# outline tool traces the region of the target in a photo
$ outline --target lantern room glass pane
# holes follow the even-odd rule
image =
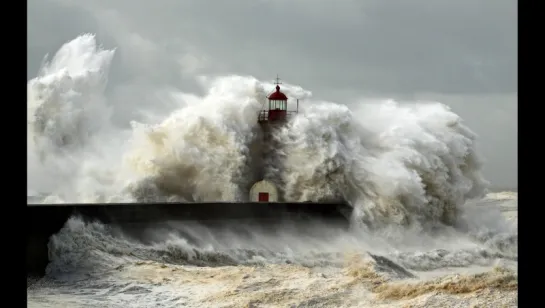
[[[269,100],[269,110],[277,110],[275,109],[282,110],[287,110],[287,101],[285,100]]]

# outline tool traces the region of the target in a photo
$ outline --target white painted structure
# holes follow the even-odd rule
[[[263,194],[268,194],[268,201],[263,201],[262,199],[262,202],[278,202],[278,193],[277,189],[274,184],[268,181],[264,180],[256,182],[251,188],[250,191],[250,202],[260,202],[259,197],[260,193]]]

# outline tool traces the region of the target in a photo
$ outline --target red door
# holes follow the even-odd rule
[[[269,193],[263,192],[259,192],[258,199],[259,202],[268,202],[269,200]]]

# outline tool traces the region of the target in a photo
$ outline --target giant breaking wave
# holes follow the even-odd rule
[[[51,60],[45,62],[37,77],[28,82],[28,193],[43,202],[102,202],[167,200],[206,201],[247,201],[247,187],[253,182],[251,147],[258,137],[257,115],[263,106],[272,84],[245,76],[197,77],[205,93],[201,95],[165,87],[150,95],[149,104],[130,114],[133,118],[123,117],[123,111],[132,101],[118,101],[107,91],[117,85],[108,83],[108,75],[116,50],[105,50],[97,45],[94,35],[85,34],[63,45]],[[279,178],[287,199],[293,201],[320,200],[340,196],[354,205],[356,218],[371,226],[435,223],[454,224],[462,205],[467,199],[481,197],[487,185],[480,172],[482,165],[475,148],[476,136],[448,106],[434,102],[399,103],[392,100],[362,101],[350,106],[312,99],[310,92],[293,85],[284,85],[283,90],[291,99],[304,98],[299,113],[275,137],[283,146],[277,155],[283,159],[283,168],[267,170]],[[169,106],[170,113],[161,112]]]

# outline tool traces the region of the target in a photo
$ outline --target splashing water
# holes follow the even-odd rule
[[[229,303],[235,306],[250,306],[255,301],[266,304],[335,307],[376,304],[369,292],[384,300],[410,298],[435,292],[434,298],[442,298],[440,294],[462,294],[491,289],[516,293],[517,274],[503,269],[504,264],[517,268],[516,194],[488,195],[488,199],[467,202],[482,197],[488,184],[481,176],[482,163],[476,152],[476,137],[448,107],[437,102],[401,103],[390,100],[361,102],[350,106],[315,100],[309,91],[286,83],[282,89],[291,99],[304,98],[299,113],[272,136],[279,145],[275,154],[282,162],[281,167],[269,166],[264,171],[277,180],[286,199],[294,201],[345,199],[355,208],[355,221],[366,223],[349,231],[328,229],[318,223],[304,227],[288,226],[273,234],[250,225],[218,230],[187,224],[163,225],[147,231],[148,243],[134,241],[115,228],[72,218],[49,242],[52,261],[47,270],[52,280],[29,291],[29,304],[103,307],[105,298],[112,307],[140,306],[212,306]],[[116,101],[107,93],[108,75],[116,51],[99,48],[93,35],[85,34],[63,45],[52,59],[45,62],[38,76],[28,82],[28,195],[41,202],[137,202],[159,200],[216,201],[247,201],[247,188],[256,180],[252,169],[256,145],[261,138],[256,116],[266,102],[267,92],[275,86],[248,76],[199,77],[204,96],[170,89],[137,111],[144,117],[119,116],[130,101]],[[446,268],[487,269],[492,265],[498,268],[486,274],[465,273],[461,276],[396,283],[398,279],[443,275]],[[422,229],[440,224],[456,225],[434,233],[418,232]],[[421,306],[449,306],[448,302],[432,304],[425,299]],[[166,116],[157,106],[173,106]],[[346,260],[346,253],[356,251],[355,257]],[[508,211],[512,221],[501,218]],[[503,201],[498,210],[489,207]],[[403,303],[418,304],[419,298]],[[497,300],[492,306],[504,305]]]
[[[39,75],[28,82],[29,112],[29,190],[46,195],[47,202],[178,200],[203,201],[246,201],[246,187],[251,184],[251,144],[259,138],[256,116],[266,100],[266,90],[273,86],[250,77],[230,76],[211,79],[201,78],[201,84],[208,92],[203,96],[180,92],[172,93],[180,107],[159,123],[139,123],[132,120],[130,129],[122,128],[111,120],[116,105],[109,103],[105,93],[107,76],[115,51],[98,48],[93,35],[86,34],[64,44],[50,62],[45,63]],[[343,198],[351,203],[362,220],[371,225],[433,222],[454,223],[460,206],[468,199],[482,196],[487,183],[480,174],[481,162],[475,150],[475,136],[447,106],[437,103],[402,104],[392,101],[362,102],[354,108],[329,102],[314,101],[309,98],[305,102],[301,112],[273,137],[283,145],[277,154],[283,159],[283,167],[276,171],[287,200],[299,201]],[[291,97],[310,96],[310,92],[288,84],[282,89]]]

